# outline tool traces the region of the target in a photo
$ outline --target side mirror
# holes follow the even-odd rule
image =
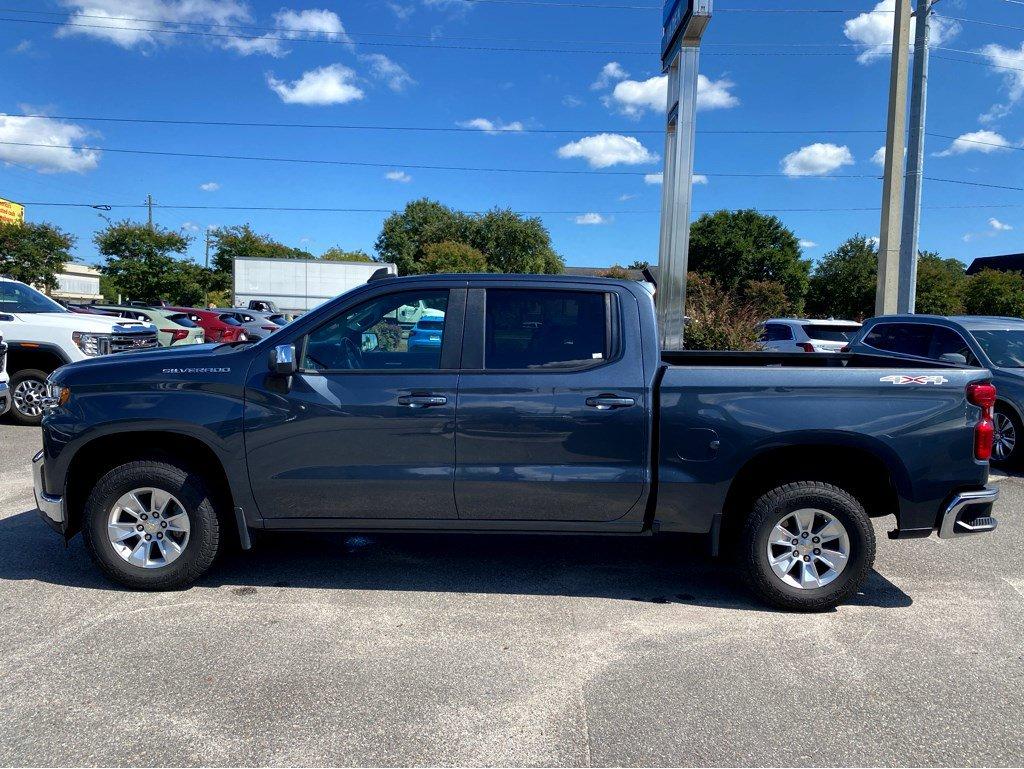
[[[287,344],[289,345],[279,345],[271,349],[268,362],[270,371],[274,374],[280,376],[292,376],[297,370],[297,366],[295,358],[295,345]]]
[[[362,334],[361,339],[361,348],[362,352],[367,352],[376,350],[379,346],[379,340],[377,334],[372,332],[367,332]]]
[[[964,355],[957,353],[945,353],[940,356],[939,361],[955,365],[967,365],[968,361]]]

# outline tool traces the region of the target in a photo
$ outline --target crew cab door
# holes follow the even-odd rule
[[[348,306],[295,340],[299,370],[287,386],[280,377],[268,377],[266,371],[251,372],[246,400],[245,435],[251,488],[264,518],[429,519],[456,518],[453,487],[455,460],[455,408],[465,295],[463,288],[421,288],[402,291],[380,289]],[[435,347],[408,349],[408,331],[398,320],[402,308],[424,303],[445,320]]]
[[[573,284],[544,288],[506,282],[469,290],[457,416],[455,494],[460,518],[526,521],[614,521],[626,515],[643,496],[647,475],[647,411],[636,299],[630,294],[602,284]]]

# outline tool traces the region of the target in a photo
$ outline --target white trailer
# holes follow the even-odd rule
[[[247,306],[250,300],[268,300],[274,303],[283,314],[300,314],[367,281],[372,274],[384,267],[391,274],[397,274],[397,266],[392,263],[335,261],[315,259],[298,259],[235,257],[233,264],[233,298],[235,306]]]

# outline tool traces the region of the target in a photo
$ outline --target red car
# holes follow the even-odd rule
[[[229,313],[182,307],[164,307],[161,309],[184,313],[204,330],[204,335],[207,342],[225,342],[246,341],[247,337],[238,320]]]

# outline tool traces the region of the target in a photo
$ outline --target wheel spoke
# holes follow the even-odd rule
[[[831,519],[819,532],[815,533],[824,541],[832,540],[840,537],[845,534],[845,530],[835,519]]]
[[[848,557],[844,554],[837,551],[825,549],[821,553],[817,558],[830,568],[838,571],[846,564]]]
[[[815,510],[802,510],[796,511],[793,515],[797,522],[801,533],[810,531],[813,525],[815,516]]]
[[[163,515],[172,498],[171,495],[159,489],[153,489],[150,502],[150,507],[151,511]]]
[[[170,532],[187,533],[189,530],[189,524],[187,515],[184,513],[180,513],[165,519],[167,526],[166,532]]]
[[[805,588],[817,587],[821,587],[821,582],[811,562],[801,562],[801,571],[800,578],[801,586]]]
[[[134,536],[139,535],[135,524],[122,522],[108,524],[108,532],[112,542],[116,543],[120,543]]]
[[[150,542],[140,538],[139,542],[132,551],[128,560],[136,565],[145,566],[149,560],[150,546]]]
[[[769,542],[774,545],[783,545],[791,547],[792,540],[794,537],[793,533],[784,528],[781,523],[778,523],[772,531]]]

